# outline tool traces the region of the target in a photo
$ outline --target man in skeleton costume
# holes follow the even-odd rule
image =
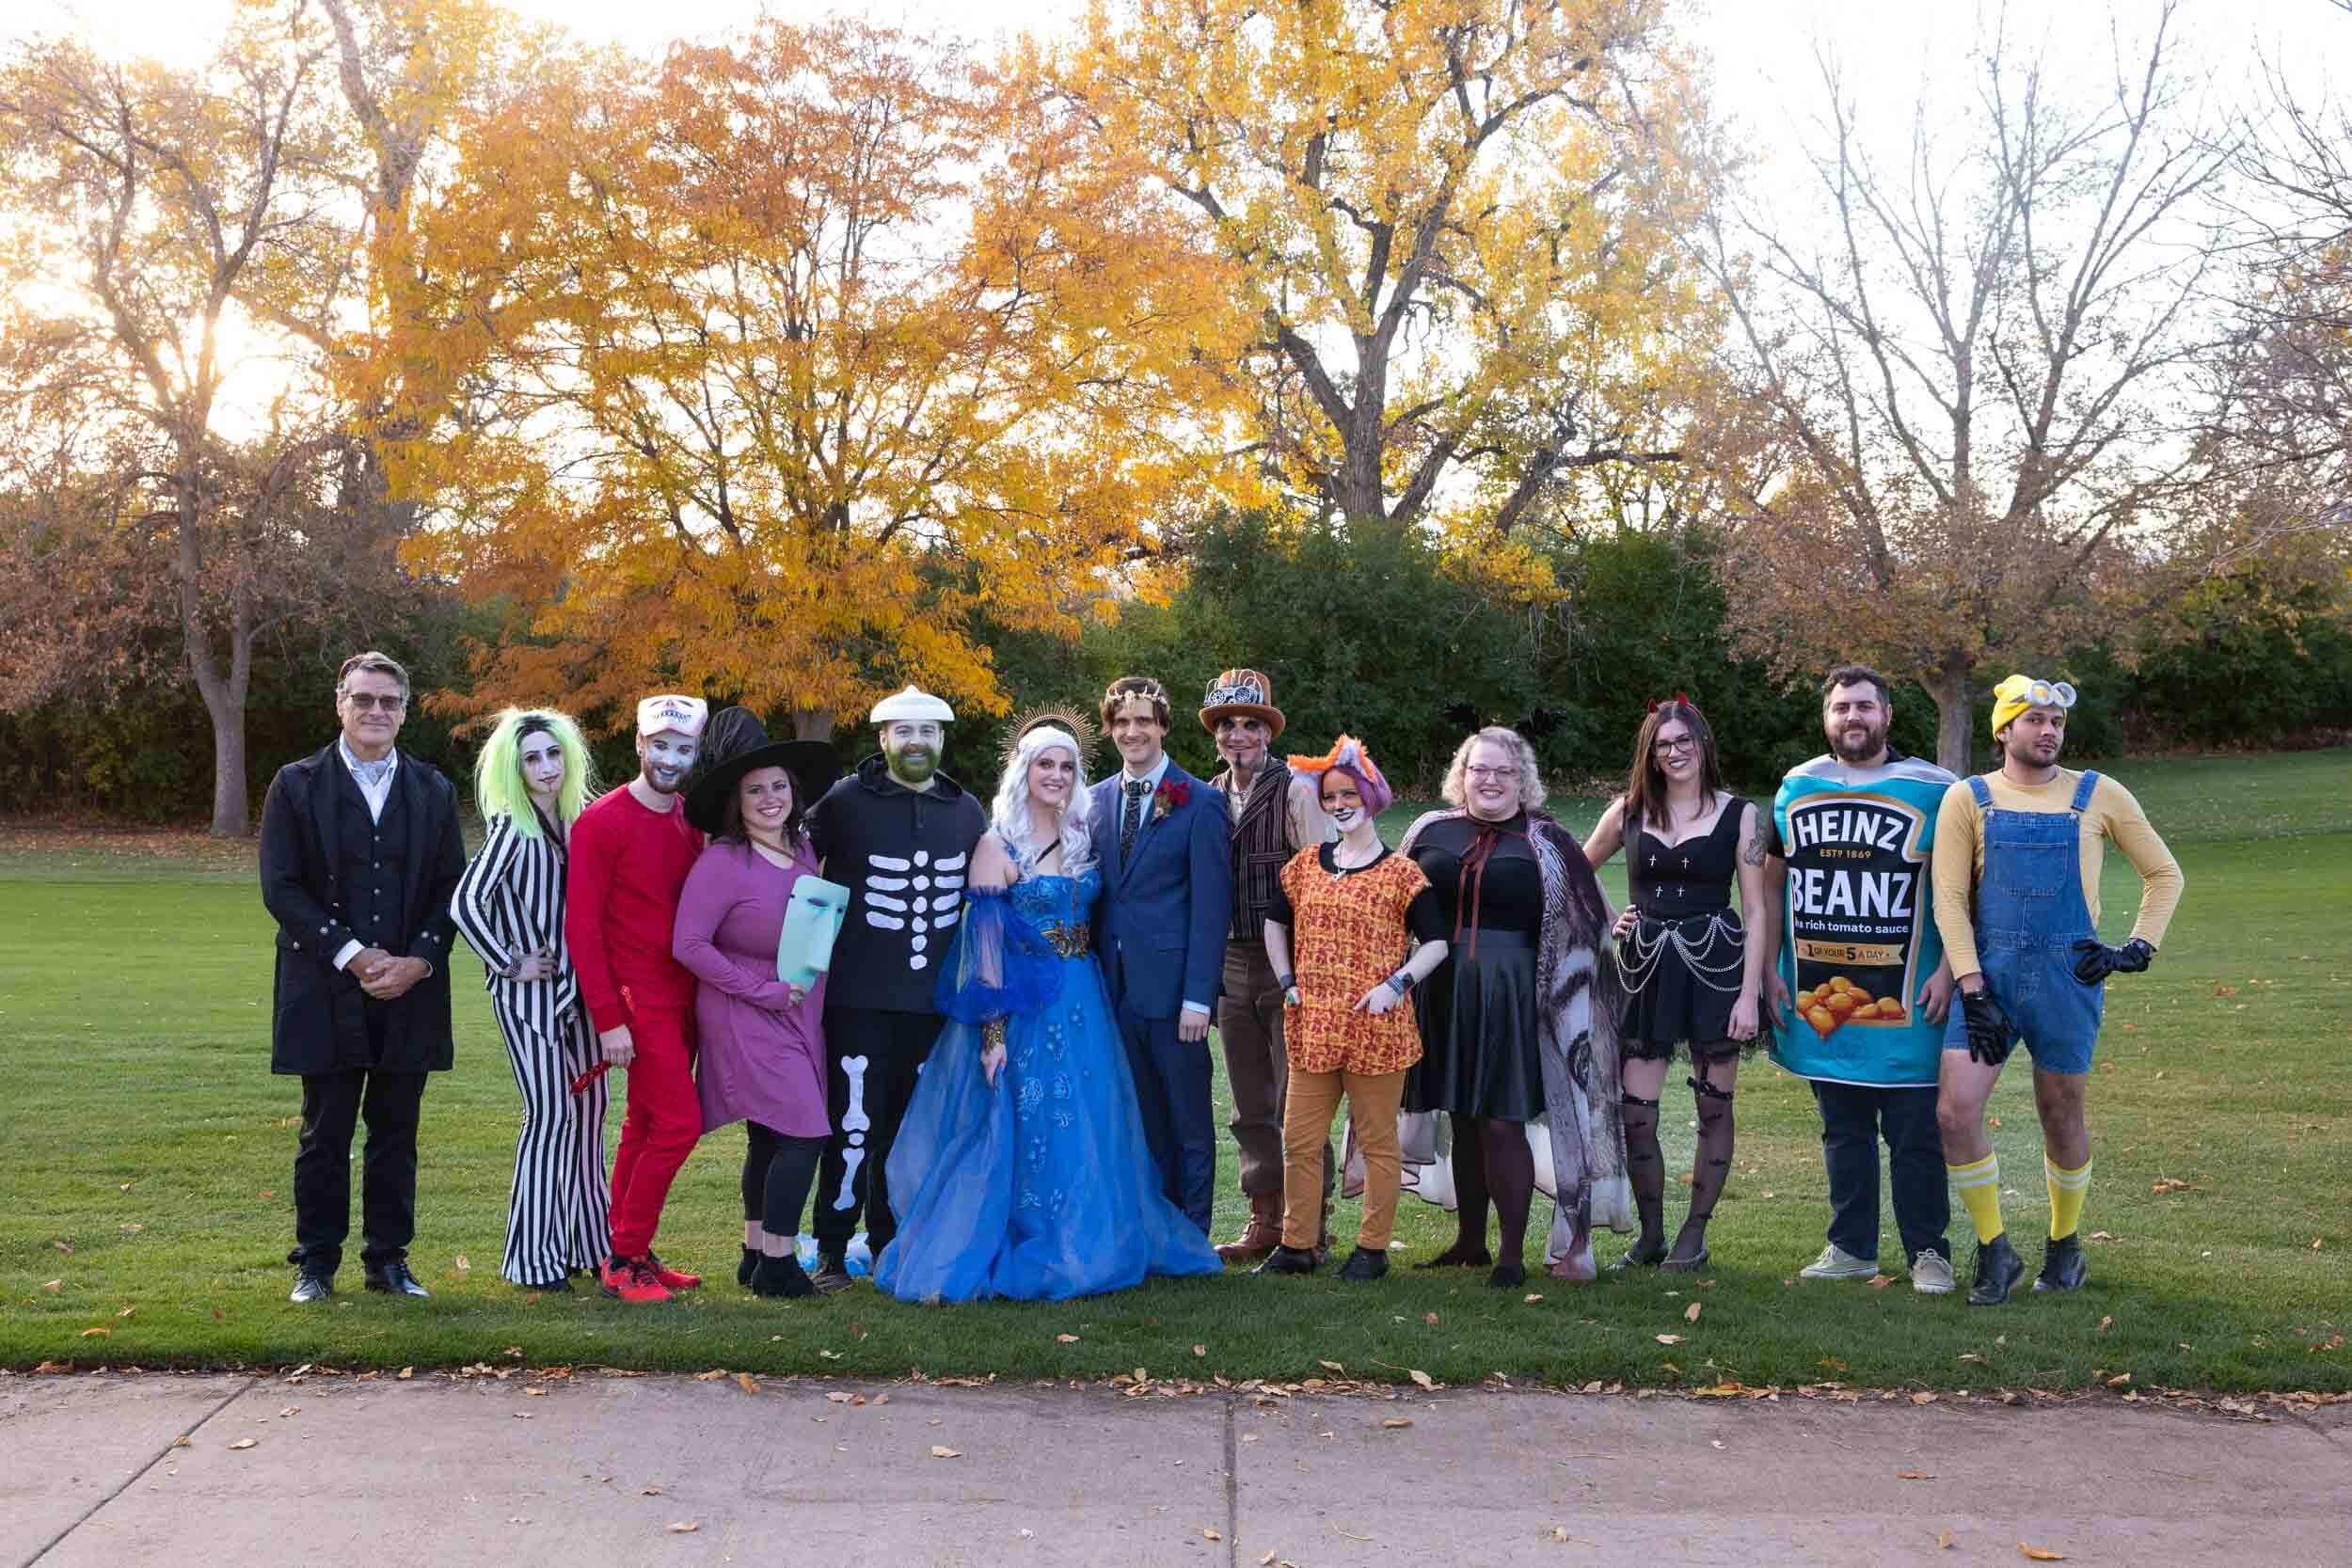
[[[814,1227],[819,1261],[812,1281],[823,1291],[849,1285],[848,1247],[863,1215],[870,1252],[878,1257],[896,1230],[883,1170],[900,1120],[942,1024],[931,1002],[938,965],[946,958],[963,897],[969,857],[987,824],[983,805],[939,768],[950,705],[911,685],[871,710],[882,750],[835,784],[815,808],[809,826],[828,879],[850,889],[850,904],[829,974],[824,1018],[832,1133],[820,1168]]]

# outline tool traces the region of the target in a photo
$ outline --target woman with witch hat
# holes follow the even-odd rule
[[[816,741],[770,742],[755,714],[737,706],[714,716],[706,736],[703,770],[686,797],[687,818],[710,838],[684,883],[674,930],[673,954],[695,977],[697,1082],[705,1133],[739,1119],[750,1132],[741,1180],[745,1234],[739,1280],[762,1296],[807,1296],[816,1291],[793,1253],[801,1217],[829,1132],[822,1032],[823,977],[804,990],[779,978],[778,942],[795,883],[819,870],[803,824],[807,808],[840,772],[831,747]]]

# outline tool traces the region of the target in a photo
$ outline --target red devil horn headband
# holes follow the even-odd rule
[[[1672,703],[1687,707],[1693,713],[1700,713],[1696,705],[1689,699],[1684,692],[1677,690],[1672,698]],[[1661,705],[1660,700],[1653,699],[1648,701],[1646,711],[1650,713],[1656,713]]]

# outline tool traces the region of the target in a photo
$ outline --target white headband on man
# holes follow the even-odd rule
[[[911,685],[877,704],[869,714],[869,724],[883,725],[898,722],[953,722],[953,709],[944,701]]]
[[[690,737],[698,737],[707,716],[707,704],[702,699],[680,694],[660,694],[642,700],[637,707],[637,731],[643,736],[664,731],[675,731]]]

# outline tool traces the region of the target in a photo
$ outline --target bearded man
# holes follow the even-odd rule
[[[1283,987],[1269,961],[1263,930],[1279,894],[1279,873],[1300,849],[1335,839],[1336,832],[1321,809],[1313,778],[1271,759],[1270,745],[1287,727],[1284,714],[1273,702],[1270,679],[1257,670],[1226,670],[1208,687],[1199,715],[1227,766],[1208,782],[1225,800],[1231,821],[1232,917],[1216,1022],[1233,1107],[1229,1126],[1237,1148],[1240,1189],[1249,1204],[1249,1218],[1240,1234],[1215,1249],[1229,1261],[1263,1259],[1281,1243],[1283,1226],[1283,1123],[1288,1068],[1283,1034]],[[1328,1139],[1323,1149],[1323,1197],[1327,1207],[1336,1180]]]
[[[653,1254],[652,1244],[670,1187],[701,1135],[703,1116],[693,1074],[693,976],[672,957],[672,937],[680,892],[704,841],[682,809],[679,794],[694,764],[708,708],[701,698],[667,693],[644,699],[638,705],[636,749],[642,770],[627,786],[608,792],[583,811],[573,827],[566,875],[564,934],[605,1065],[628,1070],[627,1106],[611,1180],[612,1253],[598,1273],[604,1292],[632,1304],[658,1304],[700,1284],[700,1275],[669,1269]]]
[[[809,829],[827,878],[850,889],[849,911],[829,972],[823,1019],[832,1132],[821,1162],[813,1227],[818,1255],[812,1283],[827,1293],[850,1287],[848,1251],[862,1218],[870,1257],[878,1257],[896,1234],[884,1167],[917,1079],[942,1027],[932,1001],[937,966],[946,956],[962,904],[970,856],[987,824],[983,805],[941,768],[946,727],[955,718],[949,704],[911,685],[870,710],[881,750],[834,784],[810,813]]]
[[[2042,1132],[2050,1222],[2037,1292],[2077,1290],[2087,1278],[2077,1230],[2092,1170],[2084,1103],[2109,974],[2148,969],[2185,886],[2179,865],[2130,792],[2113,779],[2057,767],[2075,690],[2071,685],[2012,674],[1995,688],[1991,729],[2001,756],[1999,769],[1951,784],[1939,812],[1933,863],[1934,913],[1963,999],[1944,1039],[1938,1113],[1945,1159],[1977,1231],[1979,1243],[1970,1306],[2001,1305],[2023,1277],[2026,1266],[2007,1237],[2000,1212],[2000,1166],[1983,1126],[1985,1104],[2010,1053],[2021,1037],[2032,1057],[2035,1102]],[[2141,897],[2130,938],[2119,948],[2098,941],[2099,890],[2104,844],[2120,847],[2142,878]]]
[[[1831,671],[1821,686],[1821,723],[1830,751],[1788,771],[1774,799],[1765,844],[1767,995],[1771,1003],[1773,1061],[1810,1083],[1820,1111],[1831,1211],[1825,1247],[1800,1275],[1816,1280],[1871,1278],[1880,1274],[1880,1144],[1883,1140],[1895,1218],[1915,1291],[1946,1294],[1956,1287],[1947,1238],[1950,1205],[1936,1119],[1938,1070],[1953,984],[1927,893],[1938,810],[1953,776],[1930,761],[1903,755],[1888,744],[1894,706],[1884,677],[1864,665],[1844,665]]]

